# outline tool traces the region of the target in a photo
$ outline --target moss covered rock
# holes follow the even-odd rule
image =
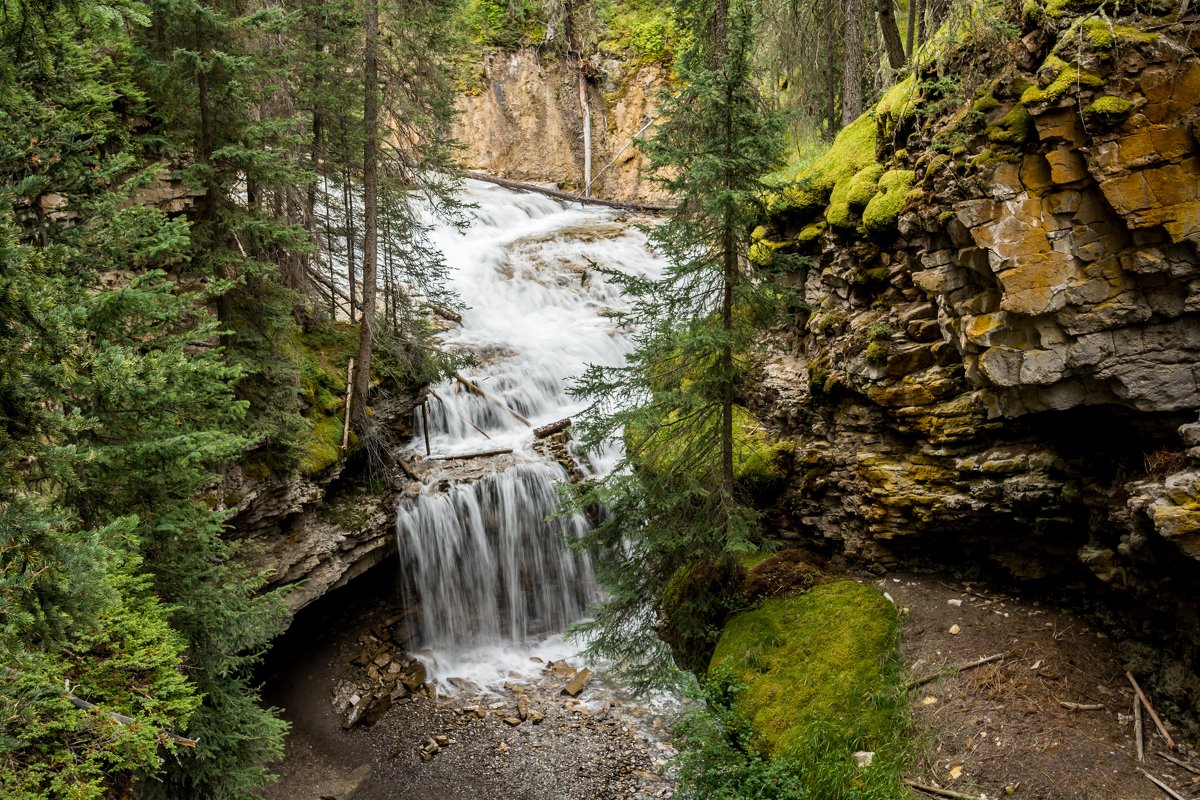
[[[810,163],[797,169],[785,171],[772,176],[772,181],[780,187],[768,200],[769,211],[779,214],[786,214],[802,217],[811,217],[824,208],[837,185],[854,177],[861,170],[876,163],[876,120],[873,113],[863,115],[840,132],[827,152]]]
[[[869,202],[863,212],[863,227],[868,234],[880,235],[894,230],[899,213],[904,206],[916,174],[910,170],[891,170],[881,175],[878,183],[879,191]]]
[[[710,663],[710,674],[729,669],[746,688],[737,696],[736,707],[751,723],[757,746],[770,756],[794,758],[804,763],[829,757],[848,759],[854,750],[876,751],[880,764],[897,763],[902,748],[906,702],[901,684],[897,646],[900,627],[894,607],[873,587],[845,580],[816,586],[801,595],[765,600],[756,608],[733,617],[725,626]]]
[[[1022,145],[1036,138],[1036,128],[1032,117],[1022,105],[1017,104],[999,120],[987,128],[985,132],[989,140],[999,144]]]
[[[859,215],[878,190],[878,180],[885,170],[882,164],[871,164],[835,186],[824,215],[827,222],[834,227],[847,229],[857,227]]]
[[[1021,96],[1021,103],[1026,106],[1057,101],[1071,89],[1094,88],[1102,87],[1105,83],[1104,79],[1097,74],[1080,69],[1077,64],[1064,62],[1059,56],[1050,55],[1039,70],[1039,75],[1050,78],[1042,86],[1029,86]]]

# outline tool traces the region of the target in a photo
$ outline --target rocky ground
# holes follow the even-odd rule
[[[663,775],[671,751],[665,740],[669,722],[621,698],[618,689],[561,661],[544,664],[531,680],[512,680],[488,693],[467,684],[439,696],[400,649],[404,621],[391,607],[356,608],[352,606],[305,623],[306,630],[290,634],[296,657],[276,656],[277,671],[270,681],[270,701],[282,707],[292,726],[278,780],[267,792],[267,800],[455,800],[459,798],[474,800],[605,800],[670,797],[672,789]]]
[[[902,649],[912,684],[932,675],[940,677],[913,688],[910,695],[918,740],[925,752],[909,773],[916,781],[974,797],[1038,800],[1159,800],[1168,796],[1146,776],[1148,772],[1187,798],[1196,796],[1200,778],[1159,754],[1191,764],[1185,746],[1170,750],[1144,711],[1145,763],[1137,761],[1133,712],[1133,689],[1115,652],[1117,647],[1103,632],[1071,613],[998,587],[960,582],[945,577],[896,573],[877,581],[906,616]],[[1003,657],[963,671],[956,668],[998,654]],[[1180,736],[1165,718],[1167,732]]]

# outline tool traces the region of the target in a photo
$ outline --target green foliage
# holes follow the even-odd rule
[[[506,0],[466,0],[462,18],[470,36],[476,44],[510,50],[523,46],[536,45],[545,38],[545,25],[542,9],[533,0],[517,0],[513,3]]]
[[[637,59],[648,62],[669,63],[674,54],[674,48],[679,35],[675,28],[669,7],[656,0],[604,0],[597,4],[600,20],[605,28],[599,47],[602,52],[616,56],[630,55]]]
[[[817,586],[798,596],[767,600],[727,622],[713,657],[708,674],[714,678],[729,670],[744,687],[733,700],[732,709],[747,721],[752,745],[765,755],[800,765],[794,796],[808,798],[905,798],[899,778],[908,751],[905,742],[907,704],[897,647],[899,626],[894,607],[874,589],[849,580]],[[871,766],[859,769],[849,755],[858,749],[877,753]]]
[[[658,281],[613,275],[633,300],[633,310],[618,321],[635,329],[635,349],[625,366],[613,369],[590,368],[574,391],[593,402],[581,426],[585,446],[600,447],[627,430],[625,463],[575,500],[581,508],[604,508],[607,514],[586,542],[601,553],[598,571],[612,598],[596,611],[589,646],[620,663],[634,682],[642,685],[674,676],[670,655],[655,633],[654,620],[670,581],[685,564],[710,563],[717,572],[754,546],[755,517],[735,466],[740,462],[744,478],[752,471],[769,475],[776,465],[766,435],[749,429],[747,415],[735,409],[734,394],[751,365],[745,360],[759,323],[787,301],[766,272],[750,268],[749,249],[754,221],[762,216],[760,176],[777,163],[781,130],[778,121],[766,114],[751,77],[753,2],[717,5],[701,0],[677,3],[674,17],[689,44],[676,61],[681,88],[664,102],[665,119],[647,146],[652,166],[677,203],[671,217],[652,231],[653,242],[668,259],[669,265]],[[683,614],[676,619],[680,625],[696,624],[700,631],[674,630],[678,641],[702,643],[710,634],[708,614]]]

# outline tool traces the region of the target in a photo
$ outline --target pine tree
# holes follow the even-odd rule
[[[766,112],[752,77],[754,0],[687,0],[676,5],[676,19],[691,40],[676,64],[683,88],[665,103],[665,119],[647,146],[651,161],[678,204],[667,221],[652,231],[652,241],[670,262],[662,279],[648,281],[613,275],[633,298],[633,310],[619,321],[636,328],[636,349],[626,365],[617,369],[590,368],[575,391],[593,399],[584,440],[593,447],[624,431],[625,464],[583,497],[582,503],[602,506],[608,514],[588,542],[602,551],[601,574],[612,596],[589,626],[593,649],[608,653],[639,676],[661,675],[665,660],[656,633],[669,640],[682,667],[699,668],[713,645],[725,598],[722,588],[737,570],[736,554],[753,549],[756,516],[746,503],[745,469],[751,454],[745,432],[746,412],[736,404],[739,384],[746,375],[754,326],[780,299],[763,272],[751,268],[747,257],[751,228],[761,212],[762,177],[777,163],[781,133],[777,120]]]

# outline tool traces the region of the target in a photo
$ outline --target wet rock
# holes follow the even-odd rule
[[[562,694],[577,697],[589,683],[592,677],[592,671],[585,667],[577,672],[567,685],[562,690]]]

